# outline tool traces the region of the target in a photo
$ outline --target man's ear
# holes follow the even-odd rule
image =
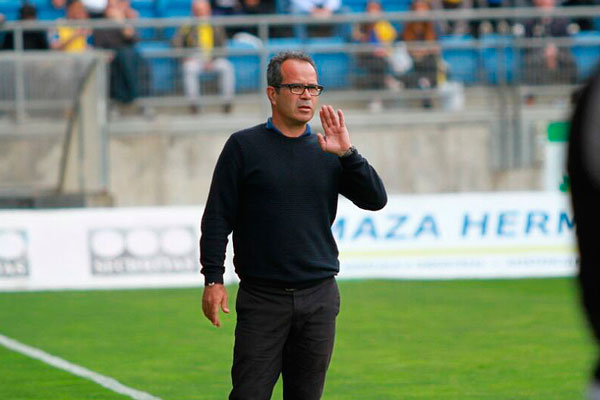
[[[271,86],[267,86],[266,91],[268,97],[270,102],[272,105],[276,105],[276,90],[275,88]]]

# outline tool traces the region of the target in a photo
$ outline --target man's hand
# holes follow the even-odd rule
[[[335,154],[339,156],[343,155],[351,146],[348,130],[346,128],[343,114],[340,109],[336,113],[332,107],[328,105],[324,105],[320,111],[320,117],[325,136],[320,133],[317,133],[319,145],[323,151]]]
[[[205,286],[203,293],[202,306],[204,314],[211,322],[214,326],[220,327],[219,312],[219,305],[224,313],[229,313],[227,292],[223,284],[215,284],[212,286]]]

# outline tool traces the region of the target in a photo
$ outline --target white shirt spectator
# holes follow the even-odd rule
[[[93,13],[103,13],[105,10],[108,4],[108,0],[82,0],[83,3],[87,11]]]
[[[296,12],[300,12],[311,13],[313,9],[318,8],[324,8],[328,9],[333,12],[337,11],[341,6],[341,0],[292,0],[292,10]]]

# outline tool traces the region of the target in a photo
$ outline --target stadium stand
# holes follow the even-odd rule
[[[283,37],[268,37],[265,48],[257,37],[255,41],[241,40],[232,34],[222,51],[235,68],[236,93],[252,93],[259,90],[263,81],[260,70],[264,67],[262,57],[268,57],[283,49],[304,49],[313,56],[317,65],[321,82],[328,90],[358,89],[355,78],[364,72],[355,60],[356,51],[352,50],[353,43],[349,37],[310,37],[305,42],[289,34]],[[443,24],[438,24],[440,54],[445,64],[448,80],[459,83],[468,87],[520,83],[527,53],[525,49],[518,47],[518,34],[511,30],[501,33],[483,33],[478,39],[473,34],[465,33],[449,35],[443,32]],[[140,41],[136,46],[147,61],[139,73],[144,82],[142,93],[143,97],[182,96],[181,73],[181,57],[169,53],[173,48],[169,40],[176,30],[176,26],[166,26],[163,21],[155,27],[139,27],[137,31]],[[600,18],[595,18],[592,23],[596,29],[585,31],[570,30],[561,48],[571,52],[576,62],[579,83],[587,78],[600,59]],[[190,17],[190,0],[131,0],[131,6],[137,11],[140,19]],[[38,20],[55,20],[64,17],[64,9],[54,9],[51,0],[27,0],[38,9]],[[18,19],[18,10],[22,3],[15,0],[0,0],[0,12],[9,21]],[[381,0],[381,6],[386,12],[407,11],[411,6],[411,0]],[[353,13],[363,13],[368,0],[343,0],[343,7]],[[276,9],[279,14],[289,12],[289,0],[275,0]],[[391,22],[399,33],[406,21],[392,18]],[[203,82],[211,80],[214,74],[206,73],[198,77]],[[0,30],[0,41],[3,34]]]

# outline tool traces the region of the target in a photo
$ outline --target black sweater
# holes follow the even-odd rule
[[[300,284],[334,276],[339,272],[338,251],[331,229],[337,210],[338,193],[344,195],[360,208],[377,211],[385,206],[387,198],[383,183],[375,171],[362,156],[356,153],[342,159],[321,150],[314,134],[296,138],[290,138],[266,128],[266,123],[234,133],[227,141],[216,165],[207,202],[201,224],[200,259],[206,283],[223,281],[225,252],[228,236],[233,230],[234,260],[235,270],[241,280],[288,284]]]

